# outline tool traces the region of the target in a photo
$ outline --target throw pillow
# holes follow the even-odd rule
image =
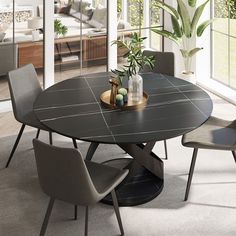
[[[69,14],[71,9],[71,5],[67,5],[69,6],[65,6],[58,9],[57,13],[67,14],[68,15]]]
[[[107,8],[103,8],[97,7],[94,11],[91,19],[90,22],[87,22],[92,25],[95,22],[97,22],[101,24],[103,26],[101,27],[106,27],[107,25]]]
[[[75,1],[74,1],[71,6],[70,13],[71,14],[75,13],[76,12],[84,12],[88,6],[89,7],[91,5],[90,3],[86,1],[82,1],[82,2],[79,0]]]

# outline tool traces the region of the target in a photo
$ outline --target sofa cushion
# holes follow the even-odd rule
[[[100,4],[94,11],[92,17],[90,21],[88,21],[89,24],[97,28],[106,28],[107,24],[107,8],[102,7]]]
[[[82,1],[82,2],[79,0],[76,1],[74,1],[71,6],[70,13],[71,14],[75,13],[76,12],[80,12],[85,13],[83,12],[87,10],[86,9],[92,4],[86,1]]]
[[[85,22],[91,19],[93,13],[93,9],[89,7],[90,5],[90,3],[86,1],[74,1],[76,2],[72,3],[69,14],[77,19],[82,21]]]

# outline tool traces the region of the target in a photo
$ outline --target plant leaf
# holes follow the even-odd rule
[[[183,1],[184,0],[177,0],[178,4],[178,8],[181,20],[182,21],[183,31],[186,37],[189,38],[191,37],[191,23],[189,14],[186,6]]]
[[[176,9],[171,6],[166,4],[163,2],[157,1],[157,6],[161,8],[170,14],[174,17],[177,17],[175,18],[179,19],[179,14],[176,10]]]
[[[204,48],[195,48],[191,50],[190,50],[188,54],[190,54],[187,56],[191,57],[197,53],[199,51],[203,49]]]
[[[164,30],[152,29],[152,31],[158,34],[160,34],[160,35],[170,39],[171,40],[178,44],[179,44],[178,38],[171,32],[170,32],[166,30]]]
[[[200,37],[203,33],[204,31],[208,26],[209,25],[215,20],[213,19],[205,21],[204,22],[200,24],[197,28],[197,36]]]
[[[194,7],[196,6],[196,0],[188,0],[188,2],[189,6]]]
[[[196,10],[192,20],[191,27],[191,33],[193,34],[196,30],[197,25],[199,20],[206,5],[209,1],[209,0],[206,1],[206,2],[199,6]]]
[[[179,38],[181,38],[183,34],[181,27],[182,26],[180,26],[178,21],[175,17],[171,16],[172,26],[173,26],[174,34]]]
[[[188,51],[183,49],[180,49],[181,55],[182,53],[183,58],[187,58],[189,55]]]

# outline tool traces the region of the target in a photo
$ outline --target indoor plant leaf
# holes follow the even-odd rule
[[[213,22],[213,19],[205,21],[204,22],[200,24],[197,28],[197,36],[200,37],[203,33],[204,31],[208,26],[209,25]]]
[[[191,37],[191,23],[189,14],[186,6],[183,1],[184,0],[177,0],[178,4],[178,9],[181,20],[182,21],[183,31],[186,37],[189,38]]]
[[[196,0],[188,0],[188,2],[189,6],[194,7],[196,6]]]
[[[152,31],[165,37],[168,38],[173,41],[177,43],[178,45],[179,43],[178,38],[171,32],[170,32],[166,30],[164,30],[152,29]]]
[[[176,9],[171,6],[166,4],[163,2],[158,1],[157,3],[158,7],[162,8],[164,10],[170,14],[178,19],[179,19],[179,14],[176,10]]]
[[[203,49],[204,48],[200,48],[199,47],[195,48],[189,51],[188,56],[191,57],[197,53],[199,51]]]
[[[186,58],[190,55],[189,54],[187,50],[181,49],[180,50],[180,51],[183,57]]]
[[[206,5],[209,1],[209,0],[206,1],[206,2],[199,6],[196,10],[192,20],[191,26],[191,30],[192,34],[196,31],[196,27],[201,16],[204,9]]]
[[[173,26],[174,34],[179,38],[181,38],[183,34],[181,27],[182,26],[180,26],[178,21],[175,17],[171,16],[172,26]]]

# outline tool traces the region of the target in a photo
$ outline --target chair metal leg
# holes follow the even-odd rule
[[[89,235],[88,234],[88,206],[86,206],[85,213],[85,236]]]
[[[45,216],[40,232],[40,236],[44,236],[47,228],[48,223],[52,210],[55,199],[51,198],[50,199],[47,210]]]
[[[72,140],[73,142],[74,148],[78,149],[78,148],[77,144],[76,139],[73,138]]]
[[[49,141],[50,145],[53,145],[52,134],[51,130],[50,132],[49,130]]]
[[[19,142],[24,130],[25,126],[25,124],[22,124],[21,128],[19,132],[16,140],[11,152],[5,167],[8,168],[9,165],[16,149],[17,147]]]
[[[232,153],[236,164],[236,155],[235,151],[232,151]]]
[[[77,212],[78,206],[76,205],[74,205],[74,220],[77,220]]]
[[[94,142],[93,141],[90,145],[86,155],[86,158],[85,159],[90,161],[92,158],[99,144],[100,143]]]
[[[116,195],[114,188],[111,192],[113,203],[114,208],[117,219],[119,226],[121,234],[122,235],[124,235],[124,232],[122,223],[120,214],[119,209],[118,203]]]
[[[164,144],[165,152],[165,159],[168,160],[168,156],[167,147],[167,142],[168,141],[164,140]]]
[[[40,129],[37,130],[36,139],[38,139],[40,133]]]
[[[187,184],[185,195],[184,201],[187,201],[188,197],[191,184],[192,180],[192,178],[194,170],[196,160],[197,156],[198,148],[194,148],[193,155],[192,154],[192,159],[190,168],[189,175],[188,179]]]

